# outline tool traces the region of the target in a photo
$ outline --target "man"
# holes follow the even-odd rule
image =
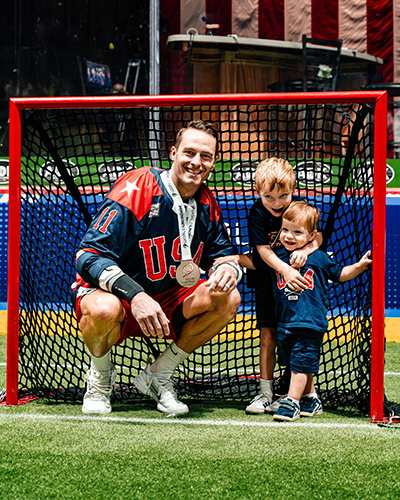
[[[209,189],[203,184],[215,166],[217,151],[217,132],[213,126],[200,120],[191,122],[178,133],[175,145],[171,150],[172,168],[168,171],[146,167],[126,173],[112,187],[81,243],[76,259],[77,279],[73,286],[76,303],[76,312],[84,342],[91,358],[91,366],[86,376],[87,388],[83,403],[83,413],[106,414],[111,411],[110,397],[117,373],[109,357],[110,348],[132,335],[173,339],[171,343],[159,357],[134,379],[135,388],[157,401],[157,410],[171,414],[183,414],[189,411],[187,405],[178,400],[171,379],[173,372],[191,353],[217,335],[234,317],[240,302],[240,295],[236,287],[242,276],[242,268],[231,261],[211,268],[215,257],[237,254],[237,250],[230,242],[221,218],[221,211]],[[199,268],[206,270],[209,280],[200,280]]]

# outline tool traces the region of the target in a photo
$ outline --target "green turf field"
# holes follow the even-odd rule
[[[369,419],[341,412],[327,412],[311,419],[303,418],[295,423],[275,423],[270,415],[255,416],[245,415],[243,402],[189,401],[190,413],[184,417],[171,419],[156,411],[153,400],[144,400],[133,404],[121,402],[115,404],[113,413],[105,417],[83,416],[79,405],[54,404],[40,400],[16,407],[0,407],[0,428],[1,438],[0,459],[1,498],[5,500],[86,499],[230,499],[271,499],[275,500],[308,499],[360,500],[400,498],[400,469],[398,462],[400,443],[400,429],[380,427],[369,423]],[[391,399],[400,402],[400,343],[388,343],[385,370],[386,395]],[[0,336],[0,388],[5,386],[5,350],[6,336]]]

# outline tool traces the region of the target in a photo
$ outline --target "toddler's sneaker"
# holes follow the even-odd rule
[[[299,405],[292,400],[293,399],[288,397],[281,400],[280,404],[278,409],[273,416],[273,419],[281,421],[292,421],[297,420],[300,416],[300,409]]]
[[[264,392],[256,396],[250,403],[246,408],[246,413],[255,414],[262,414],[266,412],[268,407],[272,404],[273,400],[272,396],[271,396]]]
[[[305,397],[303,396],[300,401],[300,415],[306,417],[311,417],[315,415],[319,415],[323,413],[323,407],[321,402],[318,398],[314,397]]]
[[[286,395],[279,397],[268,406],[266,407],[265,412],[271,414],[273,414],[279,409],[280,403],[283,399],[287,397],[287,393]]]

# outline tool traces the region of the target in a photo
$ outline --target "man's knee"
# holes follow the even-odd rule
[[[102,325],[122,321],[123,317],[123,309],[121,301],[113,295],[105,292],[93,292],[82,299],[81,306],[82,319],[89,316],[93,322]]]
[[[235,316],[239,307],[241,302],[241,298],[240,294],[236,288],[229,294],[216,294],[215,297],[217,305],[218,312],[221,316],[226,318],[227,322],[231,321]]]

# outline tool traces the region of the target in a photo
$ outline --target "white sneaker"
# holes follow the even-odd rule
[[[99,414],[104,415],[110,413],[112,410],[110,399],[111,394],[117,375],[117,371],[114,365],[112,365],[112,370],[103,372],[97,371],[92,368],[89,369],[85,377],[87,385],[87,389],[83,399],[82,411],[86,414]]]
[[[177,396],[171,376],[171,372],[162,371],[164,372],[151,373],[150,364],[148,364],[145,369],[134,379],[133,384],[142,394],[147,395],[154,399],[157,403],[157,409],[162,412],[170,414],[171,416],[189,413],[189,407],[177,399]]]
[[[273,402],[268,406],[265,408],[265,412],[273,414],[277,411],[280,405],[281,400],[286,398],[287,396],[287,394],[280,397]]]
[[[265,413],[266,409],[272,402],[273,401],[272,396],[268,395],[265,393],[261,393],[253,399],[250,403],[246,408],[246,413],[255,414],[261,414]]]

